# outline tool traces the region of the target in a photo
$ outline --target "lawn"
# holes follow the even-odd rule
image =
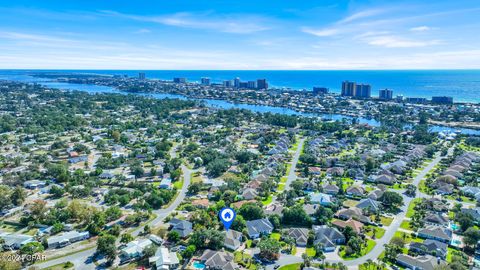
[[[368,236],[373,239],[379,239],[383,237],[385,233],[385,229],[379,227],[371,226],[370,225],[371,230],[366,233],[364,233]],[[372,237],[375,235],[375,238]]]
[[[297,264],[286,265],[279,268],[279,270],[300,270],[301,268],[301,263],[297,263]]]
[[[271,239],[280,240],[281,236],[281,234],[279,233],[272,233],[270,236]]]
[[[239,251],[235,252],[234,253],[234,261],[240,265],[245,267],[250,270],[256,270],[257,268],[257,266],[253,263],[252,262],[252,257],[249,255],[242,252],[237,252]]]
[[[341,250],[339,253],[340,257],[344,259],[345,260],[352,260],[366,255],[367,254],[375,247],[376,243],[374,240],[368,239],[367,240],[367,245],[366,247],[361,249],[360,254],[350,255],[346,255],[345,253],[345,249]]]
[[[316,254],[316,252],[314,248],[312,247],[308,247],[310,248],[306,248],[306,254],[310,257],[314,257]]]
[[[270,194],[265,200],[262,200],[262,204],[264,205],[268,205],[272,202],[273,198],[274,197]]]
[[[447,249],[447,253],[446,260],[449,264],[450,263],[452,262],[452,258],[455,252],[459,252],[458,251],[452,248],[448,247]]]
[[[182,176],[181,180],[174,182],[173,185],[176,189],[177,187],[177,190],[180,190],[183,186],[184,180]]]
[[[410,223],[410,222],[405,220],[403,221],[402,222],[400,226],[403,229],[413,231],[413,228],[411,228]]]
[[[398,231],[394,233],[394,238],[397,237],[403,239],[404,239],[406,245],[413,241],[414,242],[422,242],[424,241],[420,238],[413,238],[410,233],[403,232],[399,231]]]
[[[416,198],[412,200],[409,205],[407,210],[406,217],[409,218],[413,216],[415,210],[414,209],[415,205],[421,201],[421,198]]]
[[[380,223],[385,226],[389,226],[393,221],[393,218],[382,216],[380,216]],[[375,220],[376,219],[375,215],[371,215],[370,218],[371,220]]]
[[[279,183],[277,189],[278,192],[280,192],[284,190],[285,188],[285,183]]]
[[[41,269],[44,270],[61,270],[72,269],[74,268],[74,264],[70,262],[64,262],[66,263],[62,263],[45,268]]]

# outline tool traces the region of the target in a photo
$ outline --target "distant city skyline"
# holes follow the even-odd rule
[[[193,1],[172,2],[158,1],[113,2],[83,1],[79,2],[63,1],[32,1],[20,0],[0,5],[0,69],[118,69],[141,70],[175,69],[198,70],[308,70],[405,69],[480,69],[480,24],[477,19],[480,14],[478,1],[470,0],[425,2],[413,1],[324,1]]]

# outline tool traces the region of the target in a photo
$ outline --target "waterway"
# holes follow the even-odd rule
[[[34,77],[25,75],[0,74],[0,80],[8,80],[32,83],[38,83],[51,88],[67,90],[85,91],[92,94],[101,93],[133,94],[152,97],[159,99],[164,99],[168,98],[175,99],[184,99],[182,100],[193,99],[178,94],[154,93],[128,93],[112,87],[98,85],[78,84],[59,82],[53,81],[50,79]],[[229,109],[233,108],[240,109],[246,109],[254,112],[293,115],[312,117],[319,117],[323,119],[334,120],[342,120],[344,119],[351,120],[353,117],[337,114],[321,114],[298,112],[292,109],[272,106],[235,103],[223,100],[205,99],[194,99],[203,101],[207,106],[225,109]],[[432,132],[452,132],[459,131],[463,134],[474,135],[480,135],[480,130],[476,130],[467,128],[455,128],[433,125],[429,127]],[[380,126],[381,123],[373,119],[357,118],[357,121],[362,124],[367,124],[371,126]]]

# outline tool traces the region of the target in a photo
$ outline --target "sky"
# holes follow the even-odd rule
[[[204,69],[221,70],[226,69],[259,70],[334,70],[377,69],[480,69],[480,6],[478,0],[397,1],[370,0],[347,1],[341,0],[302,1],[262,0],[187,0],[165,1],[126,0],[106,1],[101,0],[63,1],[16,0],[0,2],[0,69],[120,69],[143,70],[178,69],[200,70]]]

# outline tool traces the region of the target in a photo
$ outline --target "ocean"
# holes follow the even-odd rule
[[[243,81],[254,80],[261,78],[266,78],[271,86],[278,87],[287,87],[299,90],[310,90],[315,86],[328,87],[333,92],[339,93],[342,81],[346,80],[370,84],[372,88],[372,96],[377,96],[380,89],[388,88],[394,90],[394,96],[399,95],[407,97],[421,97],[430,98],[434,96],[452,96],[455,102],[480,102],[480,70],[356,70],[298,71],[290,70],[286,71],[248,70],[147,70],[143,71],[133,70],[0,70],[0,78],[4,75],[23,74],[35,72],[87,73],[98,74],[119,75],[138,76],[138,72],[145,72],[147,78],[170,80],[174,77],[185,77],[190,81],[200,81],[200,77],[210,77],[212,82],[220,82],[238,77]]]

